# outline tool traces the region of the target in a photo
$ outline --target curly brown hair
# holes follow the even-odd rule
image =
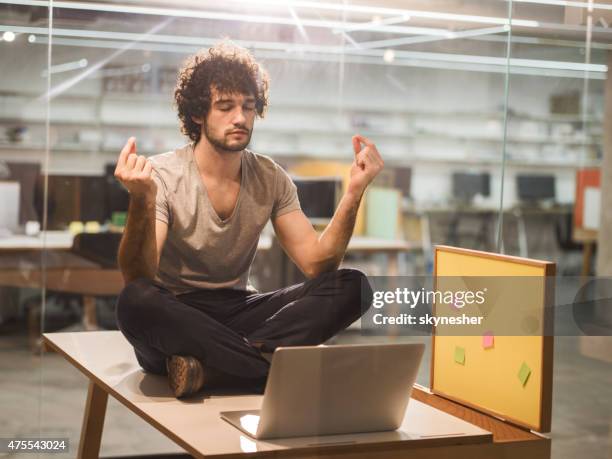
[[[255,108],[258,116],[263,117],[268,103],[269,77],[263,67],[257,62],[249,51],[228,41],[223,41],[207,50],[203,50],[188,58],[179,72],[174,95],[175,103],[181,124],[181,132],[195,142],[199,141],[201,134],[201,125],[193,121],[192,117],[200,117],[205,119],[210,108],[212,87],[223,93],[237,93],[253,95],[255,99]]]

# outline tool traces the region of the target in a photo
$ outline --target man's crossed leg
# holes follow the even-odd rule
[[[138,279],[125,286],[118,299],[117,308],[117,321],[120,329],[134,348],[138,361],[145,371],[166,375],[168,358],[175,356],[188,356],[193,358],[203,367],[205,378],[193,388],[209,381],[261,392],[264,388],[270,362],[261,354],[273,352],[278,346],[318,345],[324,342],[359,318],[372,303],[372,290],[364,274],[354,269],[342,269],[320,275],[303,283],[267,293],[252,293],[230,289],[200,290],[176,296],[156,282],[146,279]]]

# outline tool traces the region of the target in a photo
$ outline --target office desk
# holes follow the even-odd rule
[[[119,294],[124,284],[120,271],[116,269],[101,269],[99,265],[70,252],[75,235],[67,231],[49,231],[36,237],[16,235],[0,239],[0,286],[40,289],[44,287],[49,291],[78,294],[83,296],[83,308],[82,325],[85,330],[97,330],[95,296],[113,296]],[[377,238],[354,236],[349,243],[346,253],[382,253],[388,256],[388,272],[391,277],[399,274],[399,259],[401,253],[419,248],[403,240],[387,240]],[[38,339],[40,335],[40,305],[32,304],[28,311],[30,341],[34,351],[38,351]],[[258,251],[268,251],[273,247],[274,236],[262,234],[258,242]],[[41,253],[47,249],[44,276],[41,270],[42,266]],[[288,258],[283,254],[283,258],[288,264]],[[278,268],[283,269],[281,263]],[[288,285],[289,281],[282,284]]]
[[[77,458],[98,458],[107,401],[110,395],[195,457],[226,458],[248,457],[335,458],[386,458],[409,457],[414,459],[444,457],[479,459],[501,457],[508,459],[550,458],[550,441],[496,419],[415,388],[408,410],[400,431],[389,432],[257,441],[245,435],[219,417],[219,411],[260,408],[262,396],[257,395],[203,394],[182,402],[172,397],[165,377],[146,374],[139,368],[130,345],[118,331],[101,332],[53,333],[44,335],[45,343],[64,357],[89,379],[89,389]]]
[[[82,296],[83,313],[81,321],[82,328],[86,330],[96,330],[98,326],[96,311],[96,297],[117,295],[123,287],[123,279],[119,270],[104,270],[97,267],[57,268],[49,268],[43,272],[39,267],[35,269],[0,269],[0,286],[23,288],[41,289],[45,286],[46,292],[51,291],[78,295]],[[31,301],[27,308],[28,336],[30,347],[33,352],[38,352],[40,348],[42,306],[40,301]]]
[[[13,235],[6,237],[0,237],[0,255],[12,252],[39,251],[44,250],[71,250],[75,236],[69,231],[47,231],[41,233],[37,236]],[[272,243],[272,237],[267,235],[262,235],[258,243],[258,250],[266,250],[270,248]]]
[[[381,253],[388,256],[389,270],[389,275],[398,275],[399,269],[399,257],[402,253],[414,250],[420,250],[421,247],[404,240],[391,240],[366,236],[352,236],[348,244],[346,254],[366,253],[365,254]],[[262,235],[258,243],[258,251],[269,250],[273,244],[274,236],[266,235]]]
[[[581,275],[585,277],[589,275],[592,261],[592,257],[595,245],[597,243],[598,231],[581,228],[574,228],[573,233],[573,237],[574,241],[583,244],[583,261]]]
[[[72,246],[74,235],[67,231],[48,231],[40,233],[38,236],[14,235],[6,237],[0,237],[0,253],[15,251],[26,251],[33,250],[37,251],[45,249],[48,250],[69,250]]]
[[[496,235],[494,229],[498,228],[500,212],[498,208],[471,206],[460,206],[452,207],[441,207],[425,208],[414,210],[422,216],[424,223],[424,227],[429,228],[429,240],[433,239],[431,232],[432,225],[430,221],[432,217],[445,217],[449,219],[447,232],[445,236],[445,244],[485,250],[486,251],[496,250]],[[516,243],[519,255],[526,258],[530,256],[529,251],[527,229],[527,221],[533,219],[549,221],[568,215],[572,211],[569,207],[560,205],[551,207],[529,206],[517,206],[504,209],[502,222],[506,224],[510,221],[516,221]],[[458,231],[460,223],[464,219],[477,220],[481,223],[477,226],[477,230],[467,234],[462,234]],[[466,236],[469,240],[461,240],[462,236]]]
[[[109,296],[118,294],[123,286],[123,281],[120,271],[111,269],[101,269],[100,265],[71,252],[75,236],[68,231],[45,231],[36,236],[16,235],[0,238],[0,286],[37,289],[62,293],[81,295],[83,299],[82,327],[87,330],[97,329],[95,296]],[[37,351],[39,347],[41,304],[32,302],[27,309],[29,337],[32,350]]]
[[[378,238],[363,236],[353,236],[349,242],[347,249],[347,254],[356,253],[364,253],[368,254],[377,253],[382,253],[387,255],[388,259],[388,276],[399,276],[399,259],[401,254],[413,250],[420,250],[421,247],[404,240],[389,240]]]

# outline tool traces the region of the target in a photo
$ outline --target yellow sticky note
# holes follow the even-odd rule
[[[517,375],[522,385],[525,386],[526,383],[531,373],[531,370],[528,365],[524,362],[523,362]]]
[[[457,346],[455,348],[454,357],[454,361],[459,364],[464,365],[465,363],[465,349],[461,347]]]

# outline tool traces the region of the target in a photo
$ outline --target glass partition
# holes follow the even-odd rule
[[[16,436],[38,436],[43,428],[40,414],[41,378],[40,332],[45,291],[42,284],[45,241],[38,236],[44,213],[44,184],[41,180],[46,148],[47,105],[43,97],[47,85],[48,47],[40,43],[41,37],[49,32],[49,10],[45,3],[38,6],[6,4],[0,5],[0,60],[2,67],[0,82],[0,331],[0,402],[3,414],[0,418],[0,431],[3,437]]]
[[[608,6],[597,2],[552,4],[552,2],[512,2],[512,17],[532,21],[535,27],[513,26],[510,53],[507,144],[502,212],[503,218],[503,249],[505,253],[556,262],[556,274],[566,286],[582,276],[595,275],[595,257],[588,252],[596,240],[594,209],[599,216],[599,180],[603,154],[604,93],[608,76],[607,57],[610,39]],[[610,349],[610,337],[588,336],[555,336],[552,439],[552,457],[567,457],[588,454],[602,457],[609,442],[610,404],[592,393],[582,392],[579,387],[595,387],[601,379],[610,379],[610,367],[594,349]],[[555,322],[556,334],[561,335],[576,318],[559,313]],[[601,324],[606,311],[600,311],[603,315],[593,315],[591,319]],[[589,424],[585,437],[578,427]],[[575,383],[572,375],[580,375],[580,386]],[[578,399],[581,409],[570,408]],[[606,282],[605,273],[600,272],[601,282]],[[593,193],[585,196],[585,189]]]
[[[183,147],[190,140],[182,134],[174,95],[178,73],[190,55],[226,40],[249,50],[270,76],[269,105],[264,117],[256,120],[248,149],[270,157],[293,178],[303,213],[318,232],[325,230],[349,186],[355,152],[351,136],[360,133],[375,144],[386,165],[362,196],[351,241],[340,266],[387,279],[432,279],[435,246],[440,244],[557,262],[557,275],[573,276],[593,274],[587,255],[594,244],[591,212],[593,195],[579,194],[590,188],[603,157],[603,123],[609,40],[607,7],[593,3],[535,1],[286,1],[138,1],[126,2],[5,2],[0,5],[1,112],[0,179],[3,223],[0,227],[0,325],[2,332],[3,397],[14,415],[4,426],[5,434],[68,437],[73,457],[77,450],[89,380],[59,354],[41,348],[41,333],[68,331],[107,331],[119,335],[116,314],[118,297],[125,284],[116,259],[126,223],[130,195],[114,176],[118,158],[129,137],[135,137],[136,152],[148,158]],[[568,415],[576,385],[572,375],[590,375],[593,385],[610,375],[609,364],[594,363],[582,352],[589,346],[576,337],[556,337],[553,457],[572,457],[586,434],[594,440],[586,446],[595,458],[608,440],[609,406],[587,399],[578,437],[576,419]],[[120,455],[180,452],[180,448],[111,397],[106,415],[101,455]],[[260,292],[272,292],[307,280],[285,251],[270,222],[262,230],[248,280]],[[429,386],[430,336],[369,333],[356,321],[327,342],[336,343],[424,342],[427,346],[416,382]],[[150,380],[161,398],[169,394],[163,376]],[[577,211],[588,222],[577,225]],[[27,389],[16,395],[24,377]],[[17,183],[20,197],[12,197]]]

